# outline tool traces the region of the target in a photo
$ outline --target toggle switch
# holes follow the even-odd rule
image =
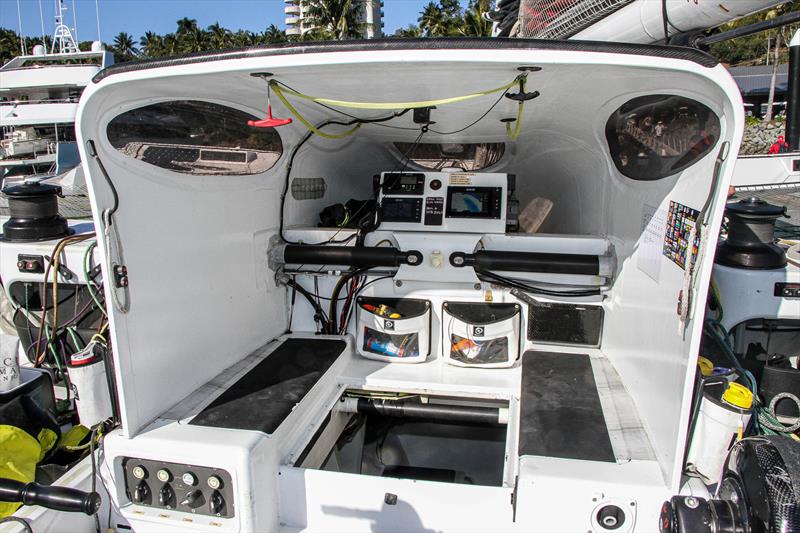
[[[223,497],[219,491],[215,490],[210,497],[208,506],[210,514],[220,514],[225,504]]]
[[[134,490],[133,495],[133,501],[137,503],[146,503],[150,498],[150,489],[145,481],[140,481]]]
[[[169,484],[164,484],[159,491],[159,495],[158,500],[160,505],[164,507],[170,507],[174,506],[175,496],[174,490],[172,488]]]
[[[200,506],[204,503],[204,498],[201,490],[195,490],[187,492],[184,500],[180,503],[194,509]]]

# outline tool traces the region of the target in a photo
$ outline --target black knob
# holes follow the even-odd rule
[[[134,490],[133,494],[133,498],[134,502],[139,503],[145,503],[150,497],[150,491],[149,487],[145,481],[140,481]]]
[[[174,505],[175,495],[174,491],[169,484],[164,484],[161,488],[159,492],[159,504],[164,507],[171,507]]]
[[[209,500],[209,512],[212,514],[219,514],[222,510],[225,504],[225,502],[220,492],[215,490],[212,494]]]
[[[185,497],[181,504],[186,505],[191,508],[196,508],[200,506],[204,503],[203,495],[201,490],[188,491]]]

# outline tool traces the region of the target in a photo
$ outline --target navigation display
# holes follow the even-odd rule
[[[473,192],[456,192],[451,195],[451,201],[450,208],[452,212],[469,213],[480,213],[484,212],[487,198],[487,193],[485,192],[471,191]]]

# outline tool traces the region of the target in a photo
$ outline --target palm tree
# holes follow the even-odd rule
[[[144,36],[140,40],[140,51],[146,56],[151,58],[156,57],[163,56],[165,52],[164,47],[164,37],[151,31],[147,31]]]
[[[113,51],[116,59],[121,62],[133,59],[139,54],[139,50],[135,47],[135,43],[131,35],[125,32],[121,32],[114,38],[113,45]]]
[[[285,32],[279,29],[272,23],[264,32],[262,40],[265,44],[278,43],[286,42],[287,38]]]
[[[491,36],[492,24],[484,15],[488,12],[490,7],[488,0],[471,0],[469,5],[463,16],[463,20],[458,29],[458,34],[466,36],[483,37],[487,37]]]
[[[418,38],[423,36],[423,30],[418,26],[413,24],[409,24],[406,28],[399,28],[394,32],[394,37],[403,38]]]
[[[230,31],[225,28],[221,27],[219,23],[216,22],[207,28],[207,32],[209,44],[213,49],[222,49],[229,48],[232,43]]]
[[[357,38],[362,36],[360,20],[363,3],[359,0],[309,0],[306,13],[310,23],[320,29],[329,32],[333,39],[340,40],[348,38]]]
[[[189,19],[188,17],[184,17],[176,22],[177,26],[177,35],[182,36],[190,33],[198,29],[197,20],[195,19]]]
[[[246,30],[240,30],[232,34],[232,42],[233,46],[243,48],[255,44],[254,39],[254,34]]]
[[[449,27],[448,18],[440,5],[434,1],[430,1],[423,9],[418,20],[420,29],[424,32],[425,36],[432,37],[447,35]]]
[[[179,43],[180,51],[186,53],[202,52],[209,49],[209,34],[203,30],[196,27],[183,35],[179,35]]]
[[[163,39],[163,55],[171,56],[179,54],[181,51],[181,43],[179,38],[174,33],[170,33],[165,35]]]

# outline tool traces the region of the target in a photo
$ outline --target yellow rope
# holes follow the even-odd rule
[[[515,85],[519,83],[520,78],[524,79],[524,76],[520,76],[505,85],[491,89],[454,97],[424,101],[408,102],[384,102],[380,103],[370,102],[357,102],[336,100],[308,95],[286,88],[281,88],[279,84],[274,80],[269,81],[271,88],[278,94],[284,93],[304,99],[332,106],[361,109],[382,110],[392,110],[421,108],[449,104],[463,101],[507,90]]]
[[[361,127],[360,123],[348,130],[337,134],[331,134],[322,131],[305,118],[287,99],[285,94],[323,104],[342,107],[362,109],[383,110],[411,109],[429,107],[454,103],[507,90],[519,83],[524,93],[526,76],[518,76],[509,83],[499,87],[455,97],[425,101],[409,102],[391,102],[379,103],[343,101],[307,95],[287,88],[282,88],[278,82],[274,80],[269,81],[270,88],[293,116],[307,128],[315,134],[328,139],[339,139],[353,134]],[[508,138],[515,141],[521,132],[524,101],[519,101],[516,123],[513,132],[510,123],[505,124]]]
[[[518,105],[518,109],[517,118],[515,122],[515,127],[513,131],[512,131],[510,123],[506,123],[506,131],[507,135],[510,140],[516,140],[521,132],[522,124],[522,119],[524,107],[524,100],[521,100]],[[522,76],[520,83],[520,92],[525,93],[526,78]]]
[[[351,129],[341,133],[335,134],[326,133],[317,128],[298,112],[285,97],[279,87],[274,81],[269,81],[272,89],[290,113],[311,131],[319,136],[330,139],[339,139],[350,135],[356,132],[361,127],[361,123],[357,124]]]

